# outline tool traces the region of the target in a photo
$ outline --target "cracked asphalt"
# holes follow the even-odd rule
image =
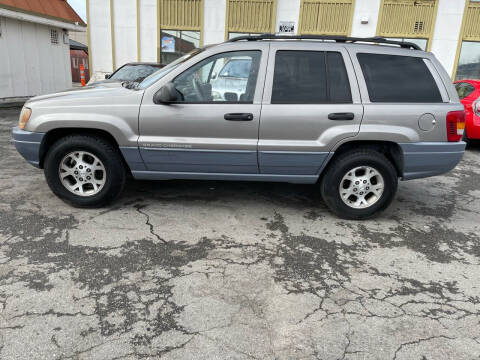
[[[17,120],[19,109],[0,109],[0,359],[420,359],[480,359],[480,146],[469,149],[460,165],[451,173],[434,178],[400,183],[396,201],[380,218],[362,222],[344,221],[332,216],[322,202],[315,186],[263,183],[174,181],[158,182],[129,182],[122,198],[109,207],[95,210],[71,208],[52,195],[40,171],[27,164],[16,152],[11,142],[10,130]]]

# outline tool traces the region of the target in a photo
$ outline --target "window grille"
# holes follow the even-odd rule
[[[51,29],[50,32],[50,36],[51,44],[58,44],[59,42],[58,35],[58,31],[54,29]]]
[[[354,4],[353,0],[302,0],[301,5],[299,31],[300,34],[344,35],[348,35],[350,34],[353,15]]]
[[[227,32],[242,33],[267,33],[274,32],[276,17],[276,0],[227,0]]]
[[[412,37],[429,38],[433,31],[437,2],[436,0],[383,0],[379,20],[378,35],[386,37]]]

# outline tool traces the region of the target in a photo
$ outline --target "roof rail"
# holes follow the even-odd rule
[[[367,38],[353,37],[342,36],[322,35],[280,35],[265,33],[266,34],[247,36],[241,36],[233,38],[225,42],[249,41],[272,40],[324,40],[334,41],[342,43],[354,43],[358,42],[380,44],[398,45],[402,48],[417,50],[423,50],[418,45],[410,42],[404,42],[391,40],[381,37],[371,37]]]

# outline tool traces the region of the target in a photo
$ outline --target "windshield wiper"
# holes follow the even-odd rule
[[[122,86],[125,88],[129,89],[133,89],[136,88],[139,83],[135,81],[124,81],[123,83],[122,81]]]

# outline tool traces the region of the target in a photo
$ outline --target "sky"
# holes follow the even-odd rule
[[[78,14],[86,23],[86,0],[67,0],[70,5]]]

